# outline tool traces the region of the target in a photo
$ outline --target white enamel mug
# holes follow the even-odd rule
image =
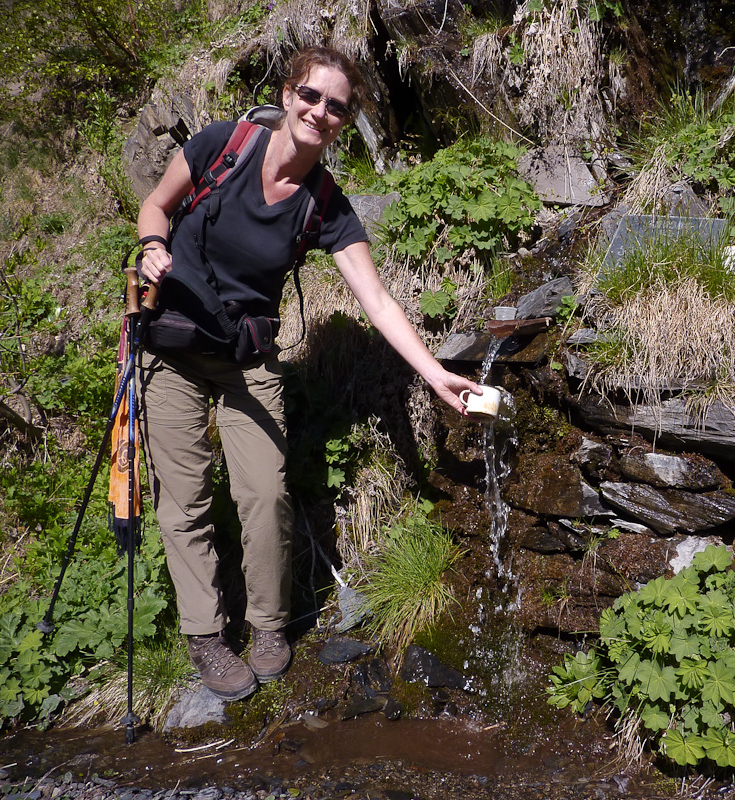
[[[459,394],[459,399],[465,407],[469,416],[478,419],[486,420],[493,419],[497,416],[501,398],[501,392],[496,388],[491,386],[483,385],[481,395],[474,394],[469,390],[465,390]]]

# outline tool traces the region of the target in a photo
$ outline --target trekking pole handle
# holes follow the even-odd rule
[[[126,300],[125,317],[140,315],[139,294],[139,281],[137,269],[134,265],[130,267],[126,267],[124,271],[126,276],[127,283],[126,288]]]
[[[142,306],[149,311],[155,311],[158,304],[158,296],[160,289],[158,284],[150,283],[147,293],[142,303]]]

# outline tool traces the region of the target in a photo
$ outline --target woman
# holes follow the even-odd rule
[[[144,352],[141,365],[141,413],[156,510],[177,595],[182,633],[187,634],[189,652],[207,687],[226,701],[251,695],[259,683],[280,677],[289,667],[291,652],[284,631],[289,612],[292,511],[285,484],[286,443],[281,371],[276,357],[265,358],[245,369],[225,353]],[[285,276],[293,265],[296,240],[323,149],[333,143],[348,120],[361,84],[358,70],[344,55],[327,48],[310,48],[296,56],[282,95],[285,118],[278,129],[261,136],[245,168],[223,184],[219,216],[214,224],[207,224],[198,208],[181,221],[169,253],[166,248],[170,218],[226,144],[235,123],[214,123],[184,145],[140,210],[138,236],[162,239],[146,243],[140,271],[157,285],[171,269],[197,269],[216,284],[222,301],[239,300],[250,315],[277,316]],[[322,221],[318,245],[332,254],[340,272],[374,326],[445,402],[464,415],[459,393],[465,389],[480,392],[475,383],[446,371],[433,357],[379,279],[370,254],[365,233],[343,194],[335,187]],[[214,402],[233,495],[242,525],[243,565],[247,589],[247,618],[254,636],[248,665],[229,649],[222,634],[227,618],[217,577],[217,559],[212,545],[211,502],[211,450],[207,434],[209,398]]]

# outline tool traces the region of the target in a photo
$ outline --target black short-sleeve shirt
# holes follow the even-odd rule
[[[191,213],[183,217],[172,243],[173,270],[180,264],[199,271],[215,287],[223,301],[234,300],[243,302],[250,315],[277,316],[285,280],[294,263],[296,252],[296,237],[301,233],[310,196],[309,189],[315,187],[321,167],[317,164],[293,195],[272,205],[265,204],[261,175],[263,160],[271,134],[270,130],[263,130],[244,168],[234,173],[220,187],[220,209],[216,221],[203,223],[208,200],[201,201]],[[335,185],[322,221],[316,246],[330,253],[338,252],[351,244],[369,239],[345,195]],[[184,144],[184,153],[194,185],[222,152],[237,123],[233,122],[215,122]]]

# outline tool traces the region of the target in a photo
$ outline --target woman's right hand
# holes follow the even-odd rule
[[[141,263],[140,272],[152,283],[158,286],[166,273],[172,269],[172,261],[171,256],[163,246],[152,243],[145,246]]]

